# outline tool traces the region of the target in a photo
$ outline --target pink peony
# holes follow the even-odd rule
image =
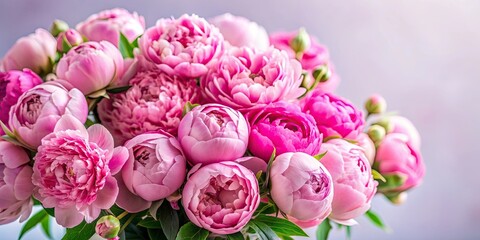
[[[139,15],[135,12],[131,13],[124,9],[118,8],[102,11],[89,17],[83,22],[79,23],[76,27],[78,31],[82,34],[90,41],[95,41],[99,42],[104,40],[109,42],[118,47],[121,33],[131,42],[132,42],[144,32],[145,28],[145,22],[144,17]]]
[[[371,166],[372,165],[373,165],[375,157],[376,151],[375,145],[374,143],[367,134],[362,132],[362,133],[359,134],[356,140],[358,146],[362,147],[365,154]]]
[[[347,100],[333,94],[326,93],[318,89],[313,91],[302,100],[301,104],[303,112],[310,114],[314,117],[318,127],[324,138],[337,137],[354,140],[363,131],[364,123],[363,113]]]
[[[117,80],[123,73],[123,68],[124,64],[122,56],[119,50],[110,43],[106,41],[100,42],[87,42],[73,48],[65,55],[61,58],[57,66],[56,72],[58,77],[67,81],[86,95],[93,93],[106,87]]]
[[[294,218],[301,221],[322,220],[326,218],[332,210],[332,201],[334,193],[332,178],[330,174],[318,160],[307,154],[300,152],[295,153],[289,152],[277,156],[271,165],[270,174],[271,188],[270,192],[273,200],[281,211]]]
[[[209,20],[209,22],[216,26],[220,31],[224,37],[232,46],[241,47],[246,47],[253,48],[261,50],[265,50],[270,46],[268,34],[265,29],[261,26],[256,23],[249,20],[243,17],[233,15],[228,13],[221,15],[217,16]]]
[[[84,96],[79,90],[74,88],[69,90],[59,83],[62,81],[54,81],[38,85],[28,90],[20,96],[16,105],[12,106],[9,117],[9,126],[12,130],[19,141],[31,148],[36,149],[41,143],[42,138],[53,131],[58,120],[65,114],[70,114],[82,122],[86,121],[88,114],[88,108],[86,100]]]
[[[74,29],[68,29],[67,31],[59,33],[58,37],[57,38],[57,50],[60,52],[66,52],[67,50],[69,48],[77,46],[83,43],[83,38],[81,34]],[[64,48],[67,47],[69,47],[68,48]]]
[[[115,137],[116,143],[121,144],[125,141],[140,134],[148,132],[156,132],[163,130],[172,134],[176,135],[179,123],[182,117],[182,113],[184,106],[187,102],[195,103],[199,103],[199,89],[194,79],[185,79],[175,76],[171,76],[158,70],[150,70],[152,71],[139,72],[129,81],[130,89],[123,93],[112,95],[110,99],[103,99],[98,106],[98,111],[102,124],[110,130]]]
[[[32,210],[33,202],[31,198],[34,187],[31,180],[32,174],[33,173],[32,168],[27,164],[31,161],[28,155],[22,148],[8,142],[0,140],[0,221],[0,225],[6,224],[14,221],[19,218],[21,222],[28,218]]]
[[[158,65],[158,67],[165,71],[169,74],[195,78],[204,75],[208,69],[206,65],[223,53],[224,43],[223,37],[217,28],[209,24],[206,20],[195,15],[184,15],[177,19],[160,19],[154,27],[148,28],[138,42],[141,53],[148,60]]]
[[[42,79],[36,74],[32,71],[28,69],[24,69],[23,71],[12,70],[4,73],[0,72],[0,121],[6,125],[8,125],[9,112],[12,106],[16,104],[19,97],[22,94],[33,87],[42,83]],[[4,133],[0,128],[0,135]]]
[[[285,52],[270,48],[263,52],[256,52],[247,48],[242,48],[233,50],[213,63],[207,75],[202,78],[200,84],[208,101],[218,103],[229,106],[236,109],[241,109],[250,108],[259,104],[266,104],[281,101],[290,101],[295,100],[306,91],[300,87],[302,80],[300,76],[301,72],[301,67],[298,61],[289,59]]]
[[[119,172],[128,157],[128,150],[123,147],[114,148],[113,138],[106,128],[98,124],[93,125],[87,130],[79,120],[72,116],[67,114],[59,120],[53,132],[42,139],[42,144],[34,158],[33,177],[33,182],[36,187],[34,195],[46,208],[55,208],[55,216],[57,223],[65,227],[70,228],[79,224],[84,220],[89,223],[98,217],[102,209],[108,209],[114,205],[119,189],[113,175]]]
[[[246,168],[233,162],[222,162],[207,165],[192,173],[186,183],[182,195],[182,203],[189,219],[196,225],[217,234],[230,234],[240,231],[250,220],[260,201],[259,188],[257,180],[254,174]]]
[[[313,84],[313,72],[321,66],[326,65],[331,72],[330,77],[326,82],[322,82],[317,85],[318,88],[325,92],[333,92],[339,84],[340,80],[339,76],[335,73],[333,64],[331,61],[327,47],[319,43],[315,37],[307,36],[310,44],[307,47],[301,54],[296,54],[291,45],[292,41],[299,33],[297,30],[292,32],[281,32],[270,34],[270,42],[274,47],[287,52],[290,58],[299,60],[303,69],[309,73],[310,81],[308,85]]]
[[[244,157],[236,159],[235,162],[247,168],[253,172],[255,174],[259,172],[259,171],[266,172],[267,168],[267,164],[266,161],[260,158],[253,156],[246,156],[248,157]]]
[[[2,61],[3,68],[5,71],[14,70],[21,70],[25,68],[29,68],[38,74],[45,74],[50,72],[56,57],[56,40],[49,32],[43,29],[37,29],[34,33],[22,38],[18,39],[16,43],[11,47],[5,55]]]
[[[332,212],[329,218],[342,224],[351,225],[357,223],[353,219],[365,213],[370,207],[371,201],[376,192],[378,183],[374,180],[371,172],[371,168],[369,163],[362,148],[358,146],[341,139],[333,139],[321,145],[321,152],[326,152],[326,155],[320,160],[331,174],[334,186],[334,195],[332,205]]]
[[[388,116],[388,121],[392,124],[393,128],[391,132],[392,133],[398,133],[405,134],[408,138],[408,142],[411,146],[418,150],[420,149],[421,145],[421,140],[420,135],[418,131],[411,121],[404,117],[400,116],[390,116],[389,118]]]
[[[141,134],[126,142],[125,145],[129,152],[129,158],[122,170],[122,179],[118,179],[121,190],[117,199],[117,204],[124,209],[130,212],[138,212],[150,208],[151,202],[166,198],[179,189],[185,180],[186,172],[186,161],[179,144],[175,137],[166,133],[152,133],[150,134]]]
[[[265,160],[268,161],[275,147],[277,156],[287,152],[303,152],[311,155],[315,155],[319,153],[320,146],[322,142],[322,134],[320,133],[312,116],[308,114],[302,113],[299,107],[295,105],[282,102],[268,105],[264,107],[255,107],[246,114],[248,120],[251,128],[248,148],[252,154]]]
[[[391,133],[386,135],[379,145],[377,150],[377,154],[375,160],[378,165],[379,172],[383,175],[387,176],[398,175],[403,181],[402,185],[395,187],[379,188],[379,190],[385,193],[389,193],[391,192],[396,193],[404,191],[419,185],[421,183],[425,173],[425,168],[420,151],[410,142],[410,138],[406,135],[401,133]]]
[[[211,163],[225,161],[232,161],[243,156],[246,150],[248,143],[249,130],[247,122],[241,113],[228,107],[217,104],[207,104],[195,108],[191,111],[187,113],[180,123],[178,133],[178,139],[190,164],[193,165],[200,163],[206,164]]]

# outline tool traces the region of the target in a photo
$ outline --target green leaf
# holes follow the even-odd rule
[[[179,220],[177,212],[173,209],[171,208],[170,203],[169,201],[164,201],[159,210],[157,213],[157,219],[159,219],[163,232],[168,240],[174,240],[176,237],[177,233],[179,229]]]
[[[162,229],[162,227],[159,221],[157,221],[154,219],[150,217],[149,217],[140,221],[137,225],[143,227],[147,228],[148,229]]]
[[[41,222],[41,226],[44,233],[49,239],[52,239],[52,236],[50,226],[50,216],[48,215],[46,215]]]
[[[141,35],[137,37],[131,44],[132,47],[134,48],[138,48],[139,47],[138,42],[138,41],[141,36]]]
[[[227,240],[243,240],[245,239],[242,233],[238,232],[236,233],[235,233],[227,235]]]
[[[209,232],[205,229],[199,227],[190,222],[187,223],[181,227],[176,238],[176,240],[204,240],[208,238]]]
[[[67,53],[72,47],[72,46],[68,41],[65,34],[64,36],[63,34],[62,41],[62,51],[63,53]]]
[[[387,181],[379,172],[374,169],[371,170],[372,174],[372,175],[375,180],[379,180],[385,183],[386,181],[387,183]]]
[[[93,236],[95,232],[96,220],[91,223],[88,223],[88,224],[84,221],[80,224],[73,228],[69,228],[66,230],[66,234],[63,236],[62,240],[88,240]]]
[[[274,240],[278,239],[278,237],[272,229],[266,224],[262,222],[258,221],[256,221],[255,219],[249,222],[249,227],[253,228],[258,235],[259,235],[260,239],[265,240]]]
[[[326,152],[318,154],[312,157],[314,157],[314,158],[320,161],[327,153],[329,151],[324,151]]]
[[[407,179],[407,177],[403,175],[395,174],[385,174],[383,176],[386,181],[387,182],[379,182],[378,189],[381,192],[388,192],[389,190],[393,190],[403,185]]]
[[[87,128],[93,125],[94,124],[95,124],[91,119],[87,118],[87,119],[84,125],[85,125],[86,129]]]
[[[294,240],[292,237],[284,235],[279,235],[279,238],[283,240]]]
[[[48,214],[49,215],[53,217],[55,217],[54,210],[54,208],[44,208],[44,209]]]
[[[128,39],[121,33],[120,34],[119,45],[118,47],[124,59],[125,58],[132,58],[134,57],[133,50],[134,49]]]
[[[262,188],[267,189],[268,189],[270,177],[270,170],[274,160],[276,156],[276,149],[274,148],[270,157],[267,167],[266,174],[266,178]]]
[[[266,215],[259,215],[253,220],[256,222],[260,222],[264,223],[270,227],[275,233],[279,235],[294,236],[299,236],[308,237],[308,235],[299,227],[295,224],[285,219]]]
[[[351,239],[351,226],[345,226],[346,235],[346,239],[349,240]]]
[[[328,218],[327,217],[318,227],[316,233],[317,240],[327,240],[331,229],[332,229],[332,227]]]
[[[48,214],[43,210],[41,210],[38,212],[29,219],[22,228],[18,239],[21,239],[24,235],[26,233],[29,231],[41,222],[44,218],[48,216]]]
[[[110,88],[106,89],[107,92],[113,94],[125,92],[131,88],[133,86],[120,86],[122,87]]]
[[[259,206],[254,213],[254,216],[256,216],[260,214],[272,214],[276,212],[275,204],[274,206],[271,202],[268,203],[260,202]]]
[[[167,239],[162,231],[158,229],[147,229],[148,235],[151,240],[167,240]]]
[[[389,228],[380,217],[378,214],[370,210],[368,210],[365,214],[365,215],[370,221],[371,222],[376,226],[380,228],[385,231],[389,231]]]
[[[201,105],[197,104],[192,104],[192,103],[188,101],[184,106],[182,113],[182,117],[184,116],[194,108]]]

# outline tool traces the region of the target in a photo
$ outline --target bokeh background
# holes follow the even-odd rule
[[[37,0],[0,0],[0,56],[4,55],[17,38],[29,34],[39,27],[48,28],[54,19],[63,19],[72,26],[98,11],[115,7],[122,7],[145,16],[148,26],[152,26],[159,17],[177,17],[184,13],[194,13],[207,18],[227,12],[249,18],[264,26],[268,31],[293,30],[303,26],[330,48],[331,56],[342,79],[338,93],[350,99],[360,107],[371,93],[380,93],[388,100],[389,110],[394,110],[411,119],[417,126],[423,137],[422,151],[428,169],[423,185],[409,193],[408,201],[402,206],[393,206],[378,196],[373,202],[373,210],[380,213],[393,231],[386,234],[360,217],[361,225],[353,228],[352,239],[458,239],[480,239],[480,160],[478,156],[480,129],[480,14],[480,1],[470,0],[366,0],[344,1],[312,0],[295,1],[279,0],[247,0],[237,1],[207,0],[201,1],[175,0],[171,1],[85,0],[81,1]],[[0,239],[17,239],[21,224],[16,223],[0,227]],[[40,230],[36,229],[26,235],[25,239],[44,239]],[[344,232],[333,231],[332,239],[345,239]],[[60,239],[63,230],[57,227],[55,237]]]

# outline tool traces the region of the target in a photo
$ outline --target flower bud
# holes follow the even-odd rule
[[[367,133],[370,138],[373,142],[379,142],[385,137],[386,133],[386,132],[385,128],[379,125],[373,125],[371,126],[370,126]]]
[[[365,103],[365,107],[366,111],[370,114],[377,114],[382,113],[386,111],[387,104],[385,99],[380,95],[376,94],[375,94],[371,96],[370,96]]]
[[[312,73],[313,76],[316,82],[325,82],[330,78],[331,74],[331,72],[327,65],[323,65],[315,69]]]
[[[390,202],[396,205],[400,205],[404,203],[407,200],[408,196],[407,192],[400,192],[402,193],[394,194],[385,194],[385,195]]]
[[[68,30],[69,28],[68,24],[65,22],[61,20],[56,19],[52,24],[51,28],[50,29],[51,34],[55,37],[57,37],[60,33]]]
[[[384,118],[375,123],[375,124],[380,126],[384,128],[386,132],[387,133],[388,133],[392,132],[394,128],[394,124],[392,123],[388,117],[386,118]]]
[[[108,215],[100,218],[97,222],[95,229],[96,233],[100,236],[104,238],[109,239],[117,237],[118,234],[120,229],[120,223],[118,219],[114,216],[112,215]]]
[[[69,30],[60,33],[57,38],[57,50],[64,53],[71,49],[72,47],[80,45],[83,41],[83,39],[80,33],[74,29],[67,29]]]
[[[298,54],[299,53],[303,53],[306,49],[310,48],[311,42],[310,37],[304,28],[300,28],[297,35],[292,39],[290,43],[290,47]]]

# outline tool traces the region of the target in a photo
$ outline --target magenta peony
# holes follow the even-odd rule
[[[79,224],[84,220],[89,223],[98,217],[102,209],[109,209],[115,202],[119,190],[117,182],[113,176],[120,171],[128,157],[128,150],[123,147],[114,148],[113,138],[106,128],[100,125],[93,125],[87,130],[79,120],[72,116],[67,114],[59,120],[53,132],[42,139],[42,144],[34,158],[33,177],[33,182],[36,187],[35,196],[45,208],[55,208],[55,218],[60,225],[70,228]]]
[[[34,187],[31,180],[32,174],[33,173],[32,168],[27,164],[31,161],[28,155],[22,148],[0,139],[0,221],[0,225],[6,224],[14,221],[20,218],[21,222],[28,218],[32,210],[33,202],[31,198]]]
[[[98,111],[102,124],[111,131],[114,136],[117,144],[121,144],[127,140],[143,133],[152,132],[157,132],[163,130],[172,134],[176,135],[179,123],[182,117],[182,113],[184,106],[187,102],[198,103],[200,95],[198,87],[194,79],[183,79],[179,77],[169,75],[158,70],[150,70],[152,71],[139,72],[129,81],[130,89],[123,93],[112,95],[110,99],[103,99],[98,106]]]
[[[144,18],[135,12],[131,13],[124,9],[117,8],[109,10],[105,10],[90,16],[83,22],[79,23],[75,28],[90,41],[107,41],[118,47],[120,39],[120,33],[124,35],[131,43],[145,31],[145,22]]]
[[[196,225],[217,234],[231,234],[239,231],[248,223],[259,204],[260,200],[259,189],[258,183],[254,174],[246,168],[233,162],[228,162],[215,163],[204,166],[191,174],[186,183],[182,195],[182,203],[189,219]]]
[[[151,206],[151,202],[163,199],[169,196],[181,187],[185,179],[186,173],[186,161],[179,144],[175,137],[166,133],[152,133],[150,134],[141,134],[126,142],[125,145],[129,152],[129,158],[122,170],[122,176],[120,187],[120,192],[117,200],[117,204],[124,209],[130,212],[138,212],[146,209]]]
[[[246,150],[248,144],[249,128],[245,119],[241,113],[228,107],[217,104],[207,104],[195,108],[191,111],[187,113],[180,123],[178,131],[178,139],[190,164],[193,165],[200,163],[206,164],[211,163],[225,161],[232,161],[243,156]]]
[[[57,50],[60,52],[66,52],[69,48],[77,46],[83,43],[83,38],[81,34],[74,29],[68,29],[67,31],[59,33],[57,37]]]
[[[322,134],[320,134],[313,117],[308,114],[302,113],[299,107],[295,105],[282,102],[268,105],[264,107],[255,107],[246,114],[248,120],[251,128],[248,148],[252,154],[265,160],[268,161],[275,147],[277,156],[287,152],[303,152],[311,155],[315,155],[319,153],[320,146],[322,142]]]
[[[169,74],[195,78],[204,75],[208,69],[206,65],[223,53],[224,44],[224,40],[222,35],[217,28],[209,24],[206,20],[195,15],[184,15],[177,19],[160,19],[154,27],[148,28],[138,42],[141,53],[148,60],[158,65],[159,68],[165,71]]]

